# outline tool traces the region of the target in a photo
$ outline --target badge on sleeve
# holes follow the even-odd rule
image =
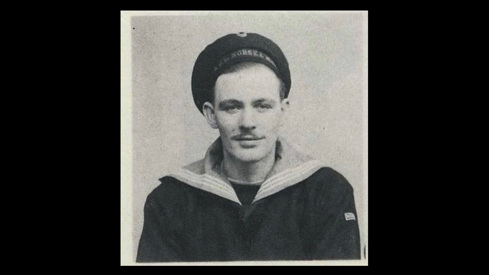
[[[346,214],[345,212],[345,217],[346,221],[351,220],[356,220],[354,213],[348,212]]]

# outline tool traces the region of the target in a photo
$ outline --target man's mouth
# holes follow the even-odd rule
[[[247,135],[243,136],[238,136],[234,138],[235,140],[240,141],[252,141],[264,139],[264,137],[259,137]]]

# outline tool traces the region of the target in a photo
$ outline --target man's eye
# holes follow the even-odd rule
[[[225,108],[224,106],[224,111],[231,112],[235,111],[239,108],[236,106],[226,106]]]
[[[267,104],[261,104],[257,105],[257,108],[262,109],[271,109],[272,107],[271,105]]]

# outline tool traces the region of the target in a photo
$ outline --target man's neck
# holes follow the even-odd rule
[[[275,162],[275,145],[270,153],[263,159],[257,162],[242,162],[231,156],[224,150],[223,167],[223,171],[225,175],[229,178],[243,182],[255,182],[264,181],[266,177],[271,170]]]

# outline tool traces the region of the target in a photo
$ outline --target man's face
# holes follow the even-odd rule
[[[232,157],[244,162],[257,162],[270,154],[274,154],[273,150],[278,137],[278,133],[285,102],[281,102],[279,94],[280,88],[280,81],[273,71],[264,65],[260,64],[237,71],[221,75],[215,83],[214,112],[215,124],[219,130],[224,150]]]

